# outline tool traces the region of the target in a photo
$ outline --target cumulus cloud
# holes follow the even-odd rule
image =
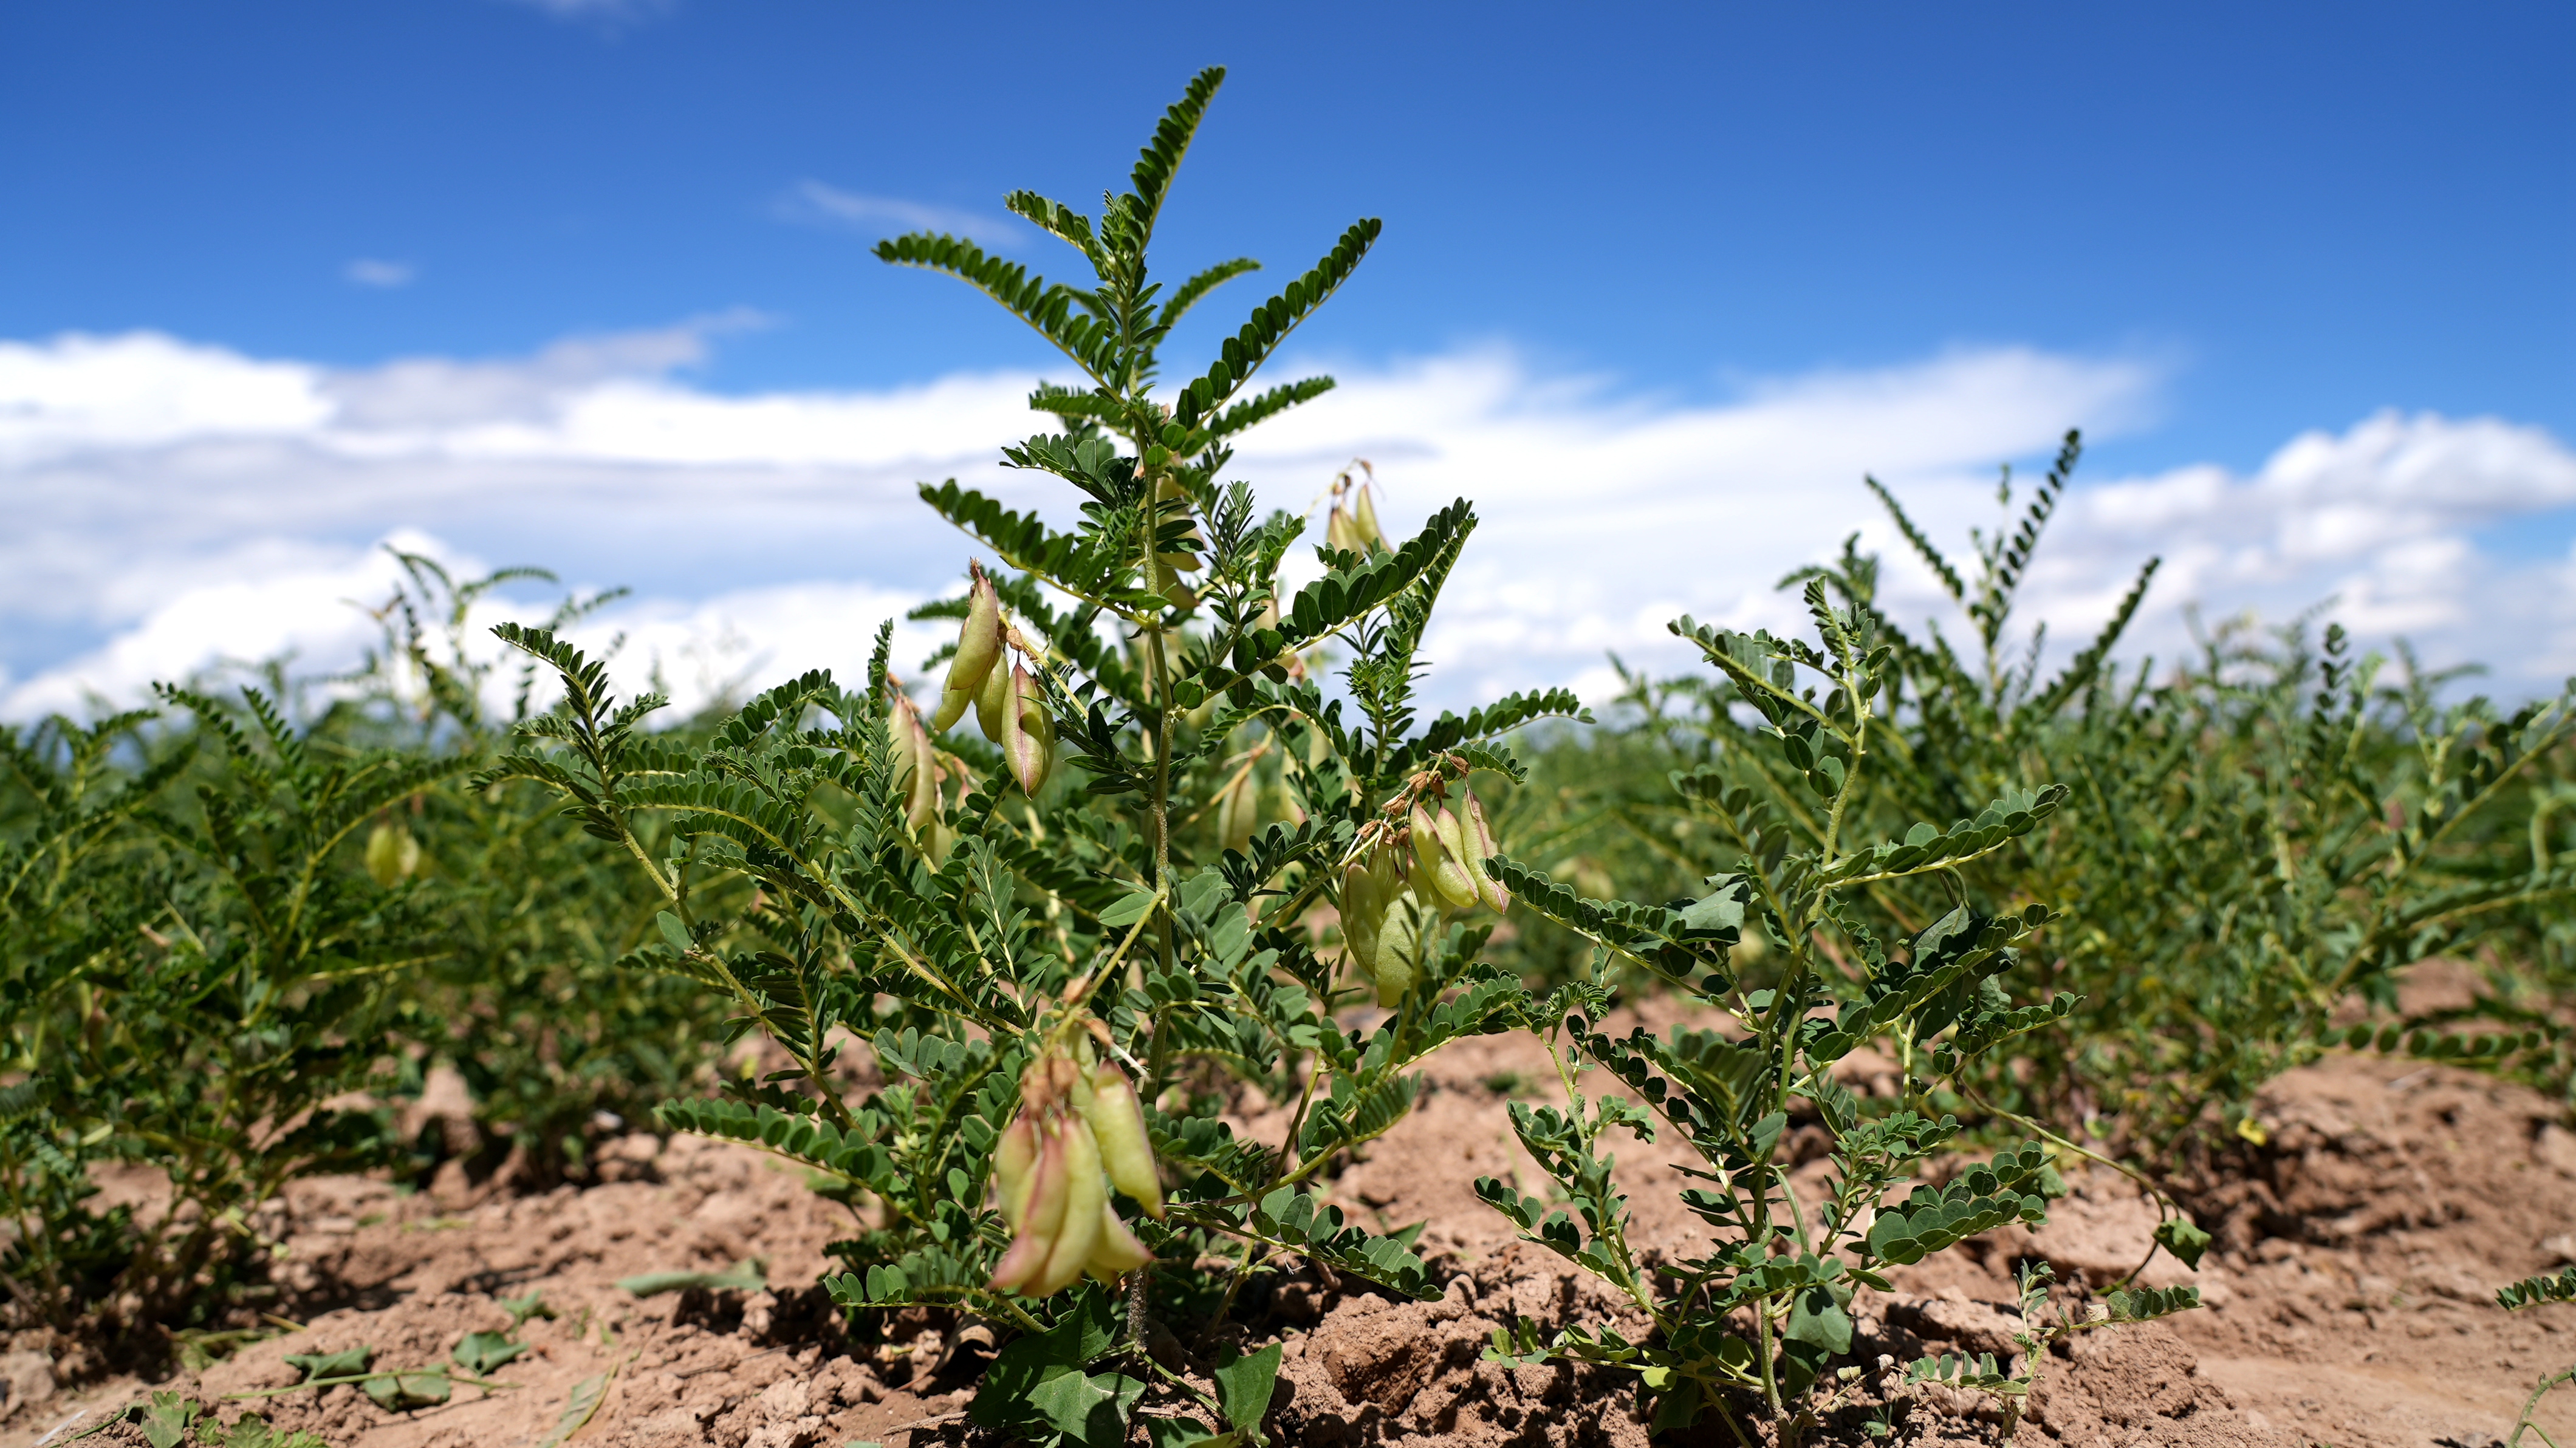
[[[317,550],[309,556],[186,586],[105,644],[0,692],[0,717],[20,719],[55,713],[82,716],[138,701],[155,681],[255,681],[265,664],[285,659],[291,675],[312,681],[347,672],[383,647],[386,611],[407,580],[398,553],[436,559],[459,581],[488,575],[488,562],[417,529],[400,529],[368,547]],[[913,660],[936,648],[947,628],[900,620],[922,596],[859,582],[822,581],[732,590],[701,602],[656,596],[585,619],[565,630],[576,645],[608,663],[615,687],[629,697],[652,689],[669,696],[678,715],[745,697],[774,680],[822,667],[851,678],[862,674],[879,624],[896,619],[898,659]],[[530,579],[475,602],[462,639],[469,657],[503,666],[490,676],[491,704],[501,708],[518,683],[517,660],[488,630],[495,622],[548,623],[564,599],[580,594]],[[539,698],[552,697],[551,681],[539,680]]]
[[[630,685],[654,673],[694,701],[814,666],[857,667],[876,621],[953,586],[969,545],[918,504],[914,484],[952,477],[1065,520],[1073,508],[1061,485],[996,467],[995,444],[1032,431],[1027,374],[963,374],[887,390],[722,395],[688,380],[714,338],[757,318],[729,315],[665,330],[569,340],[522,359],[412,359],[354,371],[262,358],[151,334],[0,343],[0,496],[15,525],[0,541],[0,713],[15,717],[136,692],[217,660],[291,650],[320,668],[354,660],[373,628],[345,601],[382,592],[386,538],[464,559],[551,564],[582,585],[631,584],[636,599],[596,619],[600,644],[622,633]],[[1605,380],[1547,375],[1504,348],[1338,368],[1342,388],[1259,433],[1236,464],[1272,504],[1303,510],[1353,457],[1372,461],[1399,528],[1464,495],[1483,516],[1429,643],[1438,695],[1456,703],[1568,680],[1601,692],[1610,650],[1656,669],[1689,666],[1663,625],[1678,612],[1740,625],[1796,622],[1774,580],[1856,531],[1890,557],[1890,587],[1909,612],[1941,602],[1858,482],[1874,472],[1946,543],[1994,520],[1994,462],[2045,454],[2069,422],[2098,436],[2153,425],[2162,376],[2151,363],[2008,348],[1954,351],[1901,366],[1773,379],[1724,402],[1685,405],[1629,396]],[[2493,657],[2507,693],[2540,688],[2576,663],[2575,570],[2560,548],[2496,550],[2496,535],[2562,526],[2576,499],[2576,456],[2546,432],[2491,419],[2389,414],[2293,438],[2251,475],[2211,466],[2077,484],[2030,575],[2025,610],[2063,640],[2087,636],[2150,551],[2167,558],[2136,645],[2169,655],[2185,644],[2183,606],[2284,616],[2333,595],[2345,620],[2373,639],[2410,634],[2436,659]],[[930,640],[907,630],[904,663]]]

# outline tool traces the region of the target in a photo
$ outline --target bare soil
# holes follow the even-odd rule
[[[281,1206],[288,1253],[273,1274],[301,1326],[158,1385],[119,1376],[58,1390],[44,1341],[21,1339],[1,1361],[0,1448],[64,1441],[157,1386],[316,1433],[335,1448],[461,1448],[545,1443],[582,1380],[610,1375],[596,1414],[568,1441],[583,1448],[799,1448],[980,1442],[961,1415],[990,1347],[981,1330],[930,1317],[899,1323],[886,1344],[847,1341],[812,1284],[849,1215],[805,1191],[798,1170],[742,1148],[637,1135],[611,1151],[596,1186],[531,1194],[472,1190],[457,1172],[415,1196],[354,1177],[299,1183]],[[2088,1334],[2054,1354],[2011,1439],[2017,1444],[2485,1447],[2501,1441],[2535,1380],[2576,1360],[2576,1306],[2505,1314],[2491,1300],[2496,1286],[2576,1258],[2576,1141],[2550,1100],[2464,1071],[2338,1056],[2274,1082],[2257,1108],[2267,1139],[2202,1207],[2220,1242],[2196,1274],[2160,1261],[2149,1282],[2198,1282],[2209,1306],[2166,1323]],[[1346,1209],[1387,1229],[1427,1220],[1419,1247],[1449,1279],[1439,1302],[1403,1303],[1312,1272],[1272,1283],[1249,1300],[1287,1355],[1269,1427],[1288,1444],[1645,1445],[1631,1386],[1615,1375],[1481,1362],[1486,1337],[1508,1317],[1616,1319],[1619,1305],[1559,1258],[1520,1242],[1470,1192],[1480,1173],[1539,1180],[1508,1132],[1503,1097],[1554,1086],[1545,1058],[1526,1037],[1456,1044],[1433,1061],[1422,1105],[1334,1185]],[[1893,1384],[1904,1362],[1931,1352],[2011,1351],[2014,1263],[2047,1261],[2076,1298],[2125,1274],[2144,1253],[2154,1211],[2116,1175],[2080,1177],[2043,1230],[2006,1229],[1897,1277],[1898,1292],[1860,1298],[1862,1374],[1824,1440],[1942,1445],[2003,1442],[2002,1416],[1984,1399]],[[509,1326],[499,1299],[533,1292],[557,1312],[521,1330],[533,1351],[496,1372],[506,1391],[460,1387],[447,1405],[391,1413],[346,1386],[248,1402],[222,1398],[295,1382],[284,1355],[373,1346],[379,1367],[439,1364],[462,1333]],[[1697,1239],[1665,1151],[1632,1143],[1621,1155],[1640,1242],[1689,1253]],[[724,1268],[761,1259],[774,1290],[632,1296],[614,1284],[640,1272]],[[2576,1443],[2576,1388],[2539,1420],[2558,1441]],[[119,1424],[87,1443],[141,1445],[140,1428]],[[1677,1438],[1694,1445],[1735,1441],[1706,1422]],[[1893,1424],[1890,1439],[1863,1435],[1869,1417]]]

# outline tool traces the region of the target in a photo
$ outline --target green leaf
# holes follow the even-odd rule
[[[533,1291],[525,1296],[514,1298],[496,1298],[497,1304],[511,1316],[514,1329],[534,1318],[555,1319],[558,1315],[554,1308],[544,1302],[541,1291]]]
[[[348,1377],[367,1371],[375,1354],[371,1346],[361,1345],[341,1352],[326,1354],[288,1354],[282,1359],[287,1365],[301,1370],[305,1379]]]
[[[1282,605],[1281,636],[1288,645],[1317,640],[1391,600],[1445,556],[1455,557],[1453,550],[1477,524],[1472,508],[1463,498],[1427,518],[1421,531],[1394,551],[1326,574],[1308,584]],[[1264,657],[1276,651],[1264,646]]]
[[[2196,1269],[2213,1240],[2212,1236],[2185,1217],[2175,1216],[2160,1222],[2152,1235],[2155,1241],[2188,1267]]]
[[[280,1435],[263,1416],[246,1413],[228,1428],[201,1422],[198,1426],[199,1438],[219,1448],[330,1448],[324,1439],[304,1430]]]
[[[1094,1448],[1114,1448],[1125,1440],[1128,1416],[1146,1387],[1140,1379],[1114,1374],[1095,1375],[1068,1370],[1046,1379],[1029,1392],[1026,1400],[1039,1419],[1063,1435],[1066,1441]]]
[[[883,261],[944,272],[977,287],[1048,339],[1098,381],[1105,381],[1112,370],[1116,336],[1087,313],[1077,312],[1074,289],[1059,283],[1051,284],[1021,266],[990,255],[970,241],[947,235],[916,233],[879,242],[874,253]]]
[[[1158,898],[1157,892],[1149,888],[1133,890],[1116,903],[1101,912],[1099,922],[1104,928],[1124,930],[1144,918]]]
[[[1212,65],[1193,75],[1182,96],[1167,109],[1131,171],[1131,192],[1142,231],[1136,243],[1140,251],[1168,195],[1171,181],[1185,155],[1208,105],[1226,78],[1226,68]]]
[[[1183,316],[1201,299],[1223,283],[1237,276],[1259,270],[1260,262],[1250,258],[1236,258],[1201,270],[1185,281],[1164,305],[1158,319],[1158,326],[1167,330]]]
[[[1686,1429],[1696,1420],[1703,1406],[1701,1386],[1696,1379],[1684,1379],[1661,1391],[1656,1400],[1656,1409],[1648,1428],[1649,1437]]]
[[[581,1379],[573,1385],[553,1427],[536,1448],[557,1448],[589,1422],[604,1398],[607,1387],[617,1371],[613,1366],[610,1370]]]
[[[451,1351],[451,1359],[472,1375],[480,1377],[516,1359],[528,1350],[527,1344],[511,1340],[505,1332],[477,1331],[466,1334]]]
[[[188,1438],[190,1426],[200,1413],[200,1405],[193,1399],[171,1391],[155,1391],[140,1420],[141,1430],[153,1448],[177,1448]]]
[[[2570,1266],[2557,1273],[2532,1276],[2499,1290],[2497,1300],[2500,1306],[2510,1312],[2542,1303],[2576,1301],[2576,1266]]]
[[[369,1377],[360,1384],[361,1391],[387,1411],[401,1412],[446,1403],[452,1394],[452,1384],[447,1374],[440,1370],[398,1372]]]
[[[2115,1290],[2107,1295],[2106,1302],[2112,1321],[2141,1322],[2200,1307],[2199,1289],[2194,1285],[2169,1288],[2135,1287]]]
[[[1322,304],[1348,278],[1382,231],[1382,221],[1367,217],[1349,227],[1330,252],[1270,301],[1254,310],[1245,324],[1222,344],[1222,354],[1203,376],[1185,386],[1174,403],[1176,425],[1190,429],[1229,400],[1296,326]]]
[[[655,923],[665,943],[675,955],[688,955],[694,947],[694,942],[689,932],[676,915],[668,911],[657,912]]]
[[[1850,1351],[1855,1324],[1830,1285],[1818,1285],[1798,1294],[1782,1334],[1790,1341],[1805,1343],[1837,1355]]]
[[[1252,1354],[1234,1356],[1212,1370],[1218,1399],[1230,1424],[1242,1434],[1257,1441],[1261,1423],[1272,1401],[1283,1354],[1282,1345],[1275,1343]]]
[[[1034,514],[1017,513],[975,490],[962,489],[952,480],[936,487],[924,483],[918,491],[925,502],[959,528],[984,543],[1012,567],[1036,575],[1076,595],[1114,602],[1152,605],[1156,596],[1120,591],[1119,584],[1126,570],[1121,560],[1095,551],[1082,538],[1053,532]]]
[[[693,1271],[674,1271],[642,1274],[619,1280],[615,1287],[637,1297],[649,1297],[669,1292],[695,1288],[757,1292],[767,1288],[764,1266],[759,1259],[751,1259],[723,1272]]]
[[[1113,1347],[1120,1320],[1117,1300],[1097,1286],[1085,1285],[1070,1310],[1047,1331],[1025,1336],[1006,1345],[993,1361],[968,1411],[973,1420],[988,1427],[1056,1421],[1056,1414],[1077,1409],[1073,1422],[1087,1433],[1101,1396],[1086,1384],[1056,1389],[1041,1405],[1038,1395],[1051,1383],[1063,1377],[1085,1377],[1081,1369]],[[1123,1431],[1124,1415],[1134,1396],[1121,1399],[1117,1384],[1105,1384],[1108,1402]],[[1074,1431],[1058,1425],[1058,1432]]]

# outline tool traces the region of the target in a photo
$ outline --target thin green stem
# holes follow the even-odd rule
[[[307,1390],[350,1384],[360,1384],[377,1379],[412,1377],[436,1377],[449,1382],[460,1382],[490,1390],[514,1390],[525,1385],[495,1381],[441,1367],[414,1369],[385,1369],[350,1375],[311,1379],[288,1387],[224,1394],[224,1401],[241,1401],[284,1396]]]
[[[2507,1448],[2517,1448],[2526,1430],[2536,1433],[2549,1448],[2557,1448],[2553,1438],[2533,1420],[2540,1401],[2553,1389],[2560,1384],[2576,1379],[2576,1366],[2571,1366],[2541,1380],[2526,1400],[2518,1417],[2516,1425],[2507,1442]]]

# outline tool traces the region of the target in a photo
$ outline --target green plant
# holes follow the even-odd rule
[[[451,1349],[450,1362],[413,1369],[375,1368],[376,1349],[366,1344],[333,1353],[287,1354],[282,1360],[301,1374],[298,1383],[285,1387],[228,1394],[228,1400],[256,1400],[351,1384],[386,1411],[404,1411],[447,1403],[458,1381],[490,1391],[514,1386],[484,1376],[515,1360],[527,1350],[526,1345],[511,1339],[507,1333],[479,1331],[465,1333]]]
[[[2341,1043],[2566,1075],[2548,993],[2499,991],[2475,1007],[2420,1019],[2396,1013],[2398,970],[2429,955],[2507,952],[2554,929],[2576,880],[2548,830],[2554,780],[2533,781],[2535,766],[2564,755],[2576,720],[2565,697],[2504,711],[2479,698],[2444,703],[2452,678],[2406,665],[2398,681],[2333,627],[2315,644],[2297,627],[2267,637],[2235,624],[2204,637],[2199,655],[2160,681],[2151,662],[2115,668],[2112,657],[2157,571],[2152,559],[2095,637],[2052,675],[2041,668],[2045,630],[2015,636],[2014,607],[2078,455],[2072,433],[2050,472],[2027,493],[2000,486],[2001,526],[1977,532],[1965,567],[1923,533],[1885,487],[1869,483],[1900,533],[1965,617],[1966,639],[1900,625],[1880,601],[1880,561],[1847,540],[1837,561],[1791,573],[1783,587],[1821,586],[1838,606],[1864,615],[1887,654],[1876,767],[1832,815],[1811,789],[1808,762],[1772,747],[1740,681],[1653,681],[1634,675],[1611,739],[1543,751],[1539,777],[1567,783],[1513,825],[1548,851],[1608,856],[1621,879],[1678,886],[1730,864],[1738,845],[1661,784],[1677,768],[1753,791],[1801,846],[1819,847],[1832,829],[1898,836],[1915,822],[1963,819],[2028,778],[2063,781],[2066,804],[2015,845],[1957,865],[1969,887],[2003,898],[2058,902],[2065,912],[2029,977],[2035,993],[2075,997],[2067,1014],[2011,1050],[1987,1055],[1963,1079],[1996,1106],[2083,1127],[2164,1170],[2262,1132],[2245,1109],[2264,1081]],[[1917,933],[1954,903],[1949,890],[1917,875],[1867,880],[1849,902],[1853,918],[1889,935]],[[2481,1017],[2505,1027],[2463,1035]]]
[[[272,664],[261,688],[164,688],[165,710],[122,713],[85,726],[54,718],[0,737],[1,1023],[12,1082],[0,1091],[0,1207],[17,1226],[2,1271],[12,1313],[70,1327],[90,1305],[177,1326],[183,1357],[226,1349],[240,1334],[209,1327],[265,1291],[252,1211],[298,1174],[406,1162],[388,1110],[352,1106],[361,1087],[381,1104],[417,1088],[422,1066],[452,1060],[476,1089],[480,1114],[540,1180],[574,1160],[599,1111],[643,1113],[650,1099],[694,1083],[712,1052],[680,987],[616,970],[613,962],[651,929],[655,905],[605,844],[554,829],[552,800],[539,788],[455,789],[508,725],[483,701],[494,671],[464,650],[469,610],[522,569],[460,583],[431,559],[397,553],[407,581],[379,610],[386,646],[351,675],[296,679]],[[168,1211],[92,1213],[90,1165],[142,1161],[169,1173],[174,1197]],[[556,621],[575,619],[596,601],[566,604]]]
[[[67,1326],[81,1307],[105,1296],[133,1250],[134,1223],[128,1207],[93,1213],[90,1165],[118,1153],[114,1124],[89,1108],[79,1072],[44,1044],[62,1032],[94,1029],[103,1001],[81,984],[92,960],[128,949],[135,925],[127,900],[97,884],[135,882],[154,868],[153,852],[134,822],[191,761],[173,750],[139,770],[124,766],[147,747],[139,731],[148,713],[116,714],[85,727],[59,717],[0,734],[7,772],[0,782],[0,945],[0,1025],[6,1025],[8,1086],[0,1087],[0,1205],[13,1229],[1,1266],[13,1318]]]
[[[1607,1324],[1572,1324],[1549,1336],[1527,1321],[1497,1333],[1493,1353],[1507,1362],[1568,1359],[1636,1369],[1655,1404],[1654,1428],[1683,1427],[1713,1408],[1732,1426],[1748,1397],[1793,1442],[1817,1420],[1812,1393],[1853,1345],[1852,1293],[1891,1286],[1883,1273],[2010,1222],[2040,1223],[2055,1182],[2049,1141],[2009,1145],[1945,1182],[1893,1194],[1957,1139],[1962,1127],[1934,1098],[2010,1042],[2065,1018],[2076,1003],[2068,994],[2016,1007],[2006,989],[2040,932],[2063,917],[2041,901],[1981,902],[1962,872],[2037,831],[2069,801],[2066,786],[2003,787],[1989,804],[1947,826],[1925,819],[1881,833],[1858,810],[1874,774],[1905,768],[1907,739],[1889,723],[1900,642],[1866,606],[1834,607],[1820,580],[1804,593],[1817,642],[1678,623],[1753,717],[1737,737],[1768,756],[1769,791],[1711,767],[1671,778],[1729,864],[1672,904],[1588,899],[1504,855],[1480,863],[1530,908],[1592,943],[1605,965],[1618,962],[1720,1012],[1724,1027],[1610,1036],[1598,1028],[1611,1003],[1599,985],[1568,984],[1535,1013],[1565,1093],[1564,1107],[1511,1103],[1513,1130],[1569,1205],[1557,1209],[1490,1176],[1476,1190],[1530,1240],[1564,1256],[1619,1291],[1648,1326],[1634,1338]],[[1606,1139],[1619,1130],[1651,1143],[1666,1129],[1701,1160],[1683,1202],[1713,1230],[1703,1256],[1651,1263],[1629,1242],[1627,1197],[1614,1181]],[[1948,906],[1892,941],[1854,906],[1885,886],[1922,887]],[[1812,1115],[1835,1170],[1818,1200],[1802,1202],[1789,1178],[1791,1117]],[[1835,1077],[1836,1062],[1866,1045],[1885,1045],[1903,1077],[1897,1101],[1865,1101]],[[1756,978],[1731,958],[1748,919],[1775,943]],[[2122,1299],[2129,1321],[2190,1305],[2188,1293]],[[1597,1064],[1633,1094],[1586,1095],[1579,1076]]]
[[[1030,404],[1061,428],[1003,449],[1006,462],[1071,483],[1082,511],[1070,532],[947,482],[920,493],[1002,564],[924,615],[961,623],[927,719],[890,673],[886,632],[858,688],[812,673],[757,696],[693,749],[642,731],[660,698],[614,699],[599,665],[547,630],[500,630],[560,677],[563,703],[519,726],[529,746],[487,776],[546,784],[594,836],[626,851],[663,900],[659,934],[628,965],[682,977],[730,1012],[727,1040],[758,1032],[778,1053],[768,1077],[660,1108],[666,1125],[753,1143],[805,1164],[828,1193],[874,1204],[868,1228],[835,1246],[834,1300],[860,1314],[918,1306],[964,1309],[1026,1335],[1004,1348],[976,1404],[978,1418],[1051,1440],[1110,1442],[1147,1389],[1182,1392],[1223,1423],[1268,1385],[1187,1386],[1141,1350],[1156,1317],[1221,1320],[1248,1279],[1288,1253],[1415,1296],[1437,1291],[1403,1241],[1362,1231],[1311,1194],[1318,1177],[1405,1115],[1416,1088],[1406,1069],[1447,1040],[1515,1023],[1519,984],[1476,961],[1488,931],[1450,920],[1467,905],[1403,888],[1405,940],[1391,948],[1382,893],[1362,991],[1341,985],[1308,920],[1376,859],[1420,852],[1414,812],[1431,821],[1476,768],[1509,778],[1519,767],[1493,736],[1578,704],[1560,691],[1421,720],[1414,700],[1424,625],[1475,520],[1459,502],[1395,546],[1337,501],[1319,579],[1283,597],[1278,569],[1305,525],[1221,477],[1246,429],[1329,388],[1323,377],[1247,393],[1260,366],[1349,276],[1379,232],[1366,220],[1244,322],[1201,373],[1166,389],[1159,348],[1187,311],[1255,263],[1226,261],[1165,291],[1145,259],[1172,178],[1223,75],[1194,78],[1097,219],[1024,191],[1005,204],[1078,252],[1092,281],[1052,284],[952,236],[908,236],[879,247],[883,259],[960,276],[1032,327],[1081,370],[1084,387],[1040,386]],[[1295,1109],[1279,1140],[1240,1139],[1220,1116],[1248,1085]],[[1349,700],[1326,701],[1304,654],[1331,638],[1347,651]],[[884,1085],[854,1090],[841,1058],[864,1042]],[[1346,1029],[1333,1012],[1374,1000],[1374,1029]],[[1138,1168],[1128,1134],[1140,1121],[1153,1160]]]
[[[134,714],[83,731],[56,720],[14,740],[11,755],[29,818],[8,859],[8,1043],[21,1079],[6,1136],[56,1147],[9,1187],[12,1209],[39,1217],[63,1209],[66,1142],[89,1154],[152,1162],[170,1177],[171,1208],[135,1233],[115,1282],[136,1315],[184,1322],[224,1296],[261,1244],[245,1215],[294,1176],[378,1160],[389,1141],[386,1115],[332,1104],[382,1077],[376,1044],[393,1008],[392,978],[440,949],[437,924],[414,893],[382,890],[344,860],[372,816],[463,766],[386,749],[332,756],[304,739],[265,691],[243,689],[238,704],[164,685],[164,701],[195,716],[195,730],[153,737]],[[60,1311],[78,1219],[55,1215],[31,1236],[51,1249],[43,1291]],[[105,779],[98,768],[111,738],[146,761],[125,778]],[[193,773],[193,799],[173,787]]]
[[[619,968],[620,957],[653,935],[661,898],[618,845],[561,828],[552,791],[525,783],[462,789],[441,784],[380,820],[369,834],[370,870],[378,844],[392,839],[416,861],[413,869],[378,876],[379,884],[426,891],[447,935],[448,950],[403,979],[398,1032],[411,1050],[410,1071],[444,1061],[463,1076],[491,1147],[514,1150],[522,1183],[540,1186],[584,1167],[591,1138],[647,1121],[656,1100],[703,1088],[718,1050],[686,981]],[[531,667],[510,672],[468,645],[482,636],[475,612],[503,584],[553,576],[527,567],[460,580],[431,557],[395,552],[403,580],[374,611],[383,628],[381,646],[352,674],[327,682],[345,701],[322,716],[315,733],[342,748],[372,745],[486,765],[530,711]],[[548,617],[549,628],[565,628],[623,595],[621,589],[563,600]]]
[[[2497,1291],[2498,1305],[2508,1311],[2520,1311],[2545,1304],[2576,1301],[2576,1266],[2555,1273],[2531,1276]],[[2518,1448],[2526,1432],[2535,1434],[2550,1448],[2558,1448],[2553,1438],[2533,1420],[2541,1402],[2555,1387],[2576,1379],[2576,1365],[2545,1376],[2524,1402],[2506,1448]]]
[[[2000,1402],[2004,1408],[2003,1437],[2010,1441],[2025,1403],[2040,1381],[2050,1349],[2088,1330],[2154,1319],[2197,1306],[2197,1288],[2114,1288],[2095,1309],[2080,1316],[2051,1300],[2049,1289],[2054,1274],[2046,1264],[2023,1266],[2018,1275],[2018,1316],[2024,1326],[2011,1337],[2020,1350],[2017,1362],[1999,1362],[1993,1353],[1940,1355],[1907,1363],[1902,1380],[1905,1386],[1931,1383],[1983,1394]]]
[[[222,1448],[331,1448],[324,1439],[315,1434],[301,1430],[280,1434],[264,1418],[255,1414],[244,1414],[227,1427],[216,1429],[204,1435],[208,1442]]]

